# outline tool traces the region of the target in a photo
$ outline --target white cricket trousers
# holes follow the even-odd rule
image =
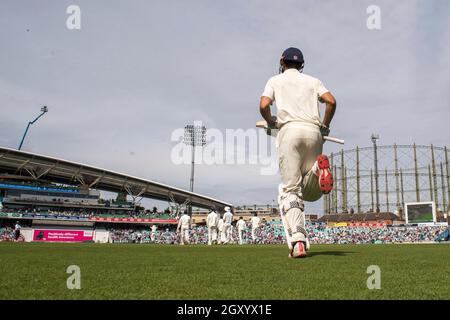
[[[224,222],[222,235],[223,237],[223,242],[226,243],[230,242],[231,236],[231,224],[225,223]]]
[[[284,125],[280,130],[277,136],[277,144],[281,182],[279,186],[279,192],[278,201],[282,220],[286,235],[288,246],[292,250],[292,243],[299,241],[305,241],[307,237],[305,226],[304,205],[303,201],[314,202],[321,198],[322,194],[319,184],[318,175],[318,166],[316,160],[318,155],[322,154],[323,143],[323,139],[318,126],[312,124],[297,122],[291,122]]]
[[[222,229],[221,231],[219,228],[218,233],[218,239],[219,243],[223,244],[226,243],[225,224],[224,226],[223,224]]]
[[[238,230],[239,242],[240,245],[242,245],[244,241],[244,230]]]
[[[256,242],[257,238],[256,232],[257,230],[257,228],[252,228],[251,230],[251,234],[253,242]]]
[[[208,245],[212,245],[213,240],[214,241],[217,241],[217,227],[212,226],[208,228]]]
[[[187,228],[181,228],[181,232],[180,237],[181,237],[180,242],[181,245],[184,245],[185,243],[189,243],[189,229]]]

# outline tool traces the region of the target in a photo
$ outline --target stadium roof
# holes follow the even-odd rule
[[[18,176],[28,180],[31,178],[35,180],[43,179],[54,182],[72,185],[77,184],[85,185],[96,189],[113,192],[125,192],[135,197],[143,197],[174,202],[181,204],[186,203],[188,200],[192,206],[203,208],[208,208],[213,205],[218,208],[222,208],[226,206],[232,206],[232,204],[202,195],[160,183],[109,170],[88,165],[38,154],[2,147],[0,147],[0,174],[8,174],[13,175],[16,180]]]

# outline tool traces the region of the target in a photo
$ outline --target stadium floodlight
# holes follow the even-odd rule
[[[194,122],[194,125],[186,125],[184,129],[184,144],[192,146],[191,166],[190,189],[192,193],[194,190],[194,177],[195,155],[195,146],[199,146],[203,147],[206,143],[206,127],[199,122]],[[188,209],[190,215],[193,208],[189,205]]]
[[[379,138],[379,134],[372,134],[371,139],[373,143],[374,155],[374,167],[375,183],[376,203],[376,208],[375,212],[380,212],[379,192],[379,187],[378,176],[379,178],[378,171],[378,167],[377,148],[377,143],[376,143]]]
[[[41,113],[32,121],[28,122],[28,124],[25,131],[19,146],[18,149],[19,150],[21,150],[23,143],[30,126],[35,123],[38,119],[46,113],[48,112],[48,107],[46,106],[44,106],[40,108]]]

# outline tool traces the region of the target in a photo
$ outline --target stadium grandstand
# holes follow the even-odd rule
[[[139,243],[179,244],[179,237],[176,231],[180,210],[188,204],[193,206],[192,217],[191,244],[207,244],[206,216],[211,206],[215,206],[220,214],[225,206],[233,206],[229,203],[155,182],[100,168],[41,155],[4,148],[0,148],[0,241],[8,241],[14,239],[14,230],[18,224],[22,228],[20,241]],[[444,222],[444,217],[437,217],[441,224],[417,226],[406,225],[399,215],[390,212],[372,213],[354,213],[351,209],[351,213],[327,214],[321,217],[317,214],[306,213],[307,229],[312,243],[319,244],[336,243],[390,243],[448,241],[448,223]],[[277,205],[238,205],[233,208],[235,222],[241,216],[246,223],[245,237],[246,243],[269,244],[285,243],[284,229],[281,223]],[[170,205],[167,209],[159,210],[155,207],[150,210],[141,206],[137,200],[145,197],[160,200],[166,200]],[[256,213],[261,219],[261,226],[257,229],[258,241],[251,240],[251,218]],[[117,194],[116,199],[103,199],[100,191],[108,191]],[[233,228],[232,243],[237,243],[237,229]]]
[[[43,180],[66,185],[79,185],[79,191],[73,191],[77,193],[82,190],[95,189],[118,193],[125,192],[134,199],[141,197],[146,197],[159,200],[171,201],[180,204],[188,204],[195,207],[208,208],[213,205],[219,208],[232,205],[229,203],[160,183],[105,169],[51,157],[2,147],[0,147],[0,169],[3,179],[30,181],[37,182]]]
[[[105,169],[47,156],[0,147],[0,226],[11,227],[17,222],[23,227],[24,240],[31,241],[47,239],[58,241],[95,241],[106,242],[104,230],[111,228],[111,224],[118,225],[122,228],[156,225],[160,227],[176,225],[177,217],[181,210],[189,205],[195,208],[209,208],[213,206],[221,210],[226,206],[233,207],[230,203],[149,180]],[[170,207],[162,212],[157,209],[147,210],[139,205],[141,198],[146,198],[167,201]],[[100,197],[101,191],[116,193],[118,198],[111,200],[105,200]],[[96,237],[97,232],[102,238]],[[133,200],[128,202],[127,197]]]

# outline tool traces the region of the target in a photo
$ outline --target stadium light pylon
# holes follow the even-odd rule
[[[20,143],[18,149],[19,150],[21,150],[23,143],[30,126],[35,123],[38,119],[46,113],[48,112],[48,108],[47,106],[43,106],[41,109],[41,114],[40,114],[32,121],[28,122],[28,124],[26,128]]]

